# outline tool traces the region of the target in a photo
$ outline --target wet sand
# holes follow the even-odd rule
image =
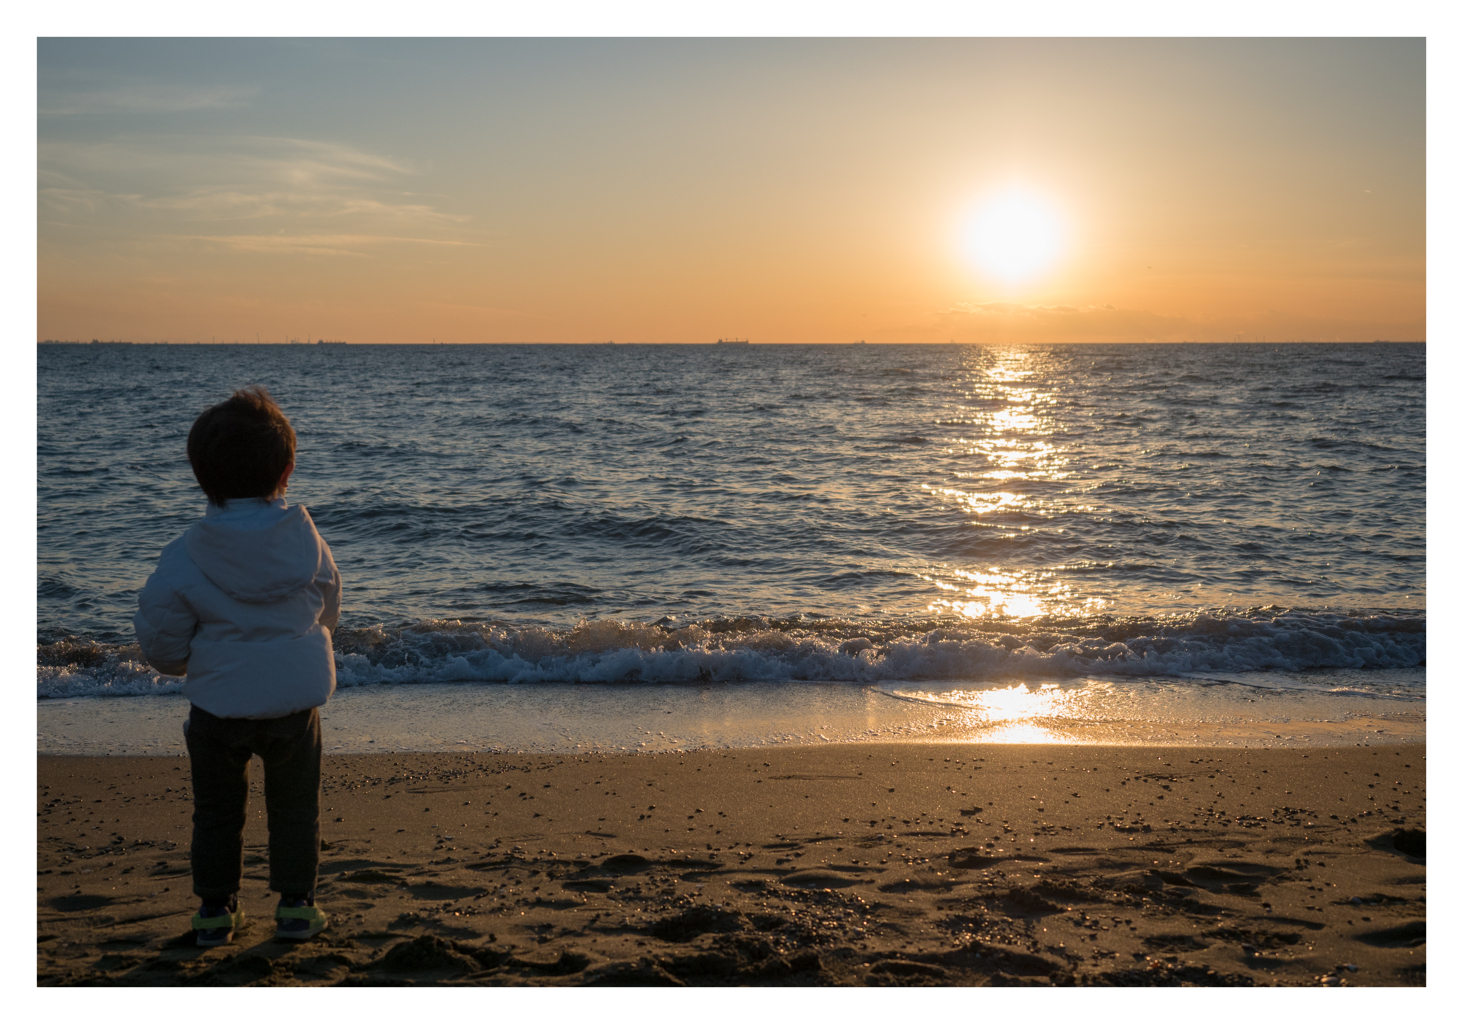
[[[191,798],[186,757],[38,757],[38,981],[39,985],[797,985],[1388,986],[1425,984],[1425,747],[1419,744],[1292,749],[923,744],[855,744],[666,754],[567,756],[414,753],[326,756],[319,905],[332,917],[329,930],[302,944],[273,939],[260,768],[256,761],[241,898],[249,919],[231,946],[200,950],[188,928],[194,909],[188,858]]]

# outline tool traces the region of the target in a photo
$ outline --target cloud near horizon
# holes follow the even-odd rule
[[[957,337],[1008,338],[1092,339],[1145,341],[1174,340],[1194,332],[1197,325],[1189,318],[1163,315],[1144,310],[1120,309],[1108,304],[1080,306],[987,302],[958,304],[935,315],[940,330],[956,333]]]

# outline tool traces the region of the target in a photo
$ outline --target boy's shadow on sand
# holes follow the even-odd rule
[[[72,894],[54,897],[47,902],[50,907],[62,913],[83,913],[97,910],[109,906],[116,901],[113,897],[97,894]]]
[[[281,983],[289,984],[299,975],[328,975],[352,964],[351,960],[323,945],[275,938],[273,934],[273,922],[246,921],[236,934],[236,943],[217,947],[196,946],[196,933],[190,928],[163,942],[161,955],[137,966],[121,977],[130,982],[155,985],[181,981],[185,984],[233,986],[248,984],[276,975]],[[212,964],[201,970],[192,970],[203,958],[216,958]]]

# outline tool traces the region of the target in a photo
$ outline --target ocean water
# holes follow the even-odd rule
[[[300,446],[288,499],[308,506],[347,584],[336,644],[340,692],[327,710],[341,749],[632,749],[871,738],[1064,738],[1077,742],[1360,742],[1420,736],[1425,720],[1425,345],[829,346],[38,346],[37,700],[41,750],[180,749],[181,681],[146,668],[130,634],[137,593],[163,547],[203,512],[183,451],[187,431],[199,411],[246,383],[266,384],[295,424]]]

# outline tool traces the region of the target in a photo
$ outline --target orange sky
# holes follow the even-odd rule
[[[709,342],[728,335],[766,342],[1373,340],[1425,338],[1425,47],[1421,40],[298,40],[42,40],[39,49],[38,338],[197,341],[335,337],[353,342]],[[1040,198],[1061,222],[1066,243],[1050,265],[1011,285],[971,258],[961,228],[984,200],[1013,187]]]

